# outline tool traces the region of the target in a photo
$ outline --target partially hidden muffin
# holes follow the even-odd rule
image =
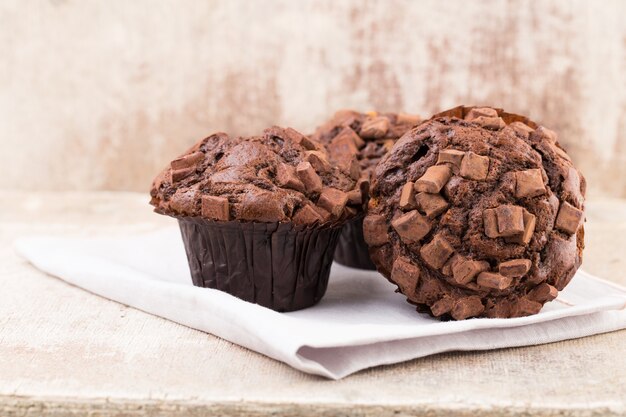
[[[584,245],[584,211],[585,181],[557,140],[556,133],[523,117],[494,108],[461,106],[439,114],[404,135],[379,163],[373,176],[368,214],[364,221],[364,234],[376,267],[421,311],[439,317],[459,320],[474,317],[515,317],[535,314],[567,285],[581,264]]]
[[[357,214],[357,209],[351,206],[355,200],[361,201],[361,191],[356,186],[361,170],[347,171],[332,165],[324,145],[289,128],[272,127],[255,137],[232,137],[224,133],[216,133],[200,141],[174,161],[154,179],[151,190],[152,202],[156,212],[178,218],[194,284],[198,286],[220,289],[245,300],[279,311],[290,311],[316,304],[325,291],[335,246],[342,225]]]
[[[331,162],[345,169],[353,168],[358,165],[362,169],[358,187],[364,191],[363,206],[367,205],[367,195],[369,188],[371,173],[378,162],[392,147],[396,140],[413,127],[422,121],[421,116],[405,113],[382,113],[374,112],[362,113],[351,110],[339,110],[333,117],[317,128],[311,137],[327,146],[329,151]],[[368,249],[363,237],[363,216],[358,216],[352,221],[347,223],[344,227],[338,243],[334,258],[338,263],[355,268],[372,270],[376,269],[369,256]]]

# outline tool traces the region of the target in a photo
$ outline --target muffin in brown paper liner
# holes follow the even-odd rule
[[[341,228],[337,226],[319,227],[314,228],[298,226],[288,223],[266,223],[222,222],[190,217],[178,219],[194,286],[217,289],[247,301],[281,312],[299,310],[315,305],[323,296],[326,290],[334,251]]]
[[[194,285],[221,290],[247,301],[278,311],[292,311],[312,306],[320,300],[326,289],[335,248],[342,225],[358,215],[362,198],[361,189],[356,186],[361,170],[356,162],[345,168],[331,165],[324,145],[289,128],[272,127],[265,130],[261,136],[233,137],[223,133],[214,134],[202,140],[174,161],[154,179],[151,190],[152,202],[156,212],[178,219]]]
[[[354,268],[368,270],[376,270],[376,267],[370,258],[368,246],[365,242],[363,235],[363,216],[360,216],[345,224],[342,229],[339,237],[334,255],[334,260],[342,265]]]
[[[363,197],[362,205],[366,208],[371,173],[380,159],[389,151],[395,142],[407,131],[422,121],[421,117],[415,114],[399,113],[382,113],[374,111],[363,113],[351,110],[339,110],[332,117],[317,128],[311,137],[327,146],[331,160],[338,165],[348,165],[355,155],[361,170],[361,176],[359,180]],[[359,269],[372,270],[376,269],[370,258],[367,244],[363,238],[363,219],[361,215],[345,225],[339,238],[334,260],[339,263],[346,266]]]

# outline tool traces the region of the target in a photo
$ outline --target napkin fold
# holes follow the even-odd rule
[[[16,251],[36,267],[69,283],[101,296],[196,329],[210,333],[285,363],[301,371],[334,379],[339,379],[363,369],[379,365],[390,364],[451,350],[480,350],[540,344],[597,334],[626,328],[626,289],[579,271],[570,284],[555,300],[545,305],[539,314],[527,317],[510,319],[477,319],[443,322],[417,312],[401,295],[394,292],[395,287],[375,272],[355,270],[334,263],[326,296],[314,307],[296,312],[280,313],[243,301],[220,291],[192,286],[183,245],[178,228],[168,228],[156,232],[122,238],[97,238],[89,239],[42,237],[22,238],[15,242]]]

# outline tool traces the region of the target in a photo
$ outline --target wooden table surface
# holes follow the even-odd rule
[[[368,369],[337,382],[305,374],[278,362],[205,333],[199,332],[98,297],[37,271],[16,255],[10,245],[16,237],[41,234],[75,236],[117,235],[151,230],[173,223],[170,219],[151,213],[145,195],[130,193],[33,193],[4,191],[0,219],[0,416],[63,416],[86,415],[102,416],[245,415],[328,415],[393,416],[414,415],[437,416],[553,415],[594,416],[626,415],[626,331],[537,346],[482,352],[445,353],[399,364]],[[592,273],[626,285],[626,200],[599,200],[588,203],[584,268]]]

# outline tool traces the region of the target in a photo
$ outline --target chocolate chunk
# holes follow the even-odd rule
[[[536,287],[528,293],[528,297],[532,300],[542,304],[548,301],[555,299],[558,295],[558,290],[554,287],[546,283],[542,283]]]
[[[515,243],[521,245],[527,245],[530,241],[534,232],[536,224],[536,217],[525,209],[523,209],[523,213],[524,231],[523,233],[508,237],[505,238],[506,241],[510,243]]]
[[[340,169],[342,171],[349,174],[352,179],[358,179],[360,175],[360,167],[357,158],[358,149],[356,143],[362,139],[350,128],[346,126],[338,135],[333,138],[328,147],[333,160]]]
[[[184,155],[172,161],[170,165],[171,165],[172,170],[177,170],[194,166],[199,162],[204,159],[204,153],[198,151],[190,154]]]
[[[496,238],[500,236],[498,229],[497,217],[495,209],[485,209],[483,212],[483,221],[484,225],[485,235],[490,238]]]
[[[468,297],[464,297],[457,300],[452,309],[451,312],[452,317],[456,320],[462,320],[471,317],[478,316],[484,311],[484,307],[479,296],[468,296]]]
[[[313,150],[321,149],[322,147],[317,141],[309,137],[298,132],[294,129],[290,128],[286,128],[284,131],[285,135],[295,142],[298,143],[306,149],[315,151]]]
[[[399,113],[396,119],[396,123],[400,124],[404,124],[412,126],[414,126],[421,122],[422,118],[418,115],[405,113]]]
[[[361,128],[360,133],[363,138],[370,139],[375,139],[384,137],[387,133],[389,129],[390,125],[388,117],[376,117],[372,119],[368,120],[364,122]]]
[[[572,167],[568,167],[567,174],[563,181],[562,185],[562,189],[563,193],[562,198],[566,200],[570,200],[579,205],[583,205],[584,198],[583,194],[581,190],[581,183],[580,176],[577,170]]]
[[[191,216],[196,215],[196,209],[197,195],[198,193],[196,189],[188,189],[182,188],[177,190],[175,194],[171,198],[169,204],[170,208],[175,211],[179,213],[184,215]]]
[[[438,156],[437,165],[447,163],[454,165],[458,169],[460,169],[461,163],[466,152],[462,151],[453,149],[444,149],[439,152]]]
[[[515,316],[525,316],[535,314],[539,312],[542,308],[542,304],[531,300],[525,297],[518,299],[518,300],[513,307],[514,309]]]
[[[487,299],[486,302],[485,311],[482,317],[493,318],[500,318],[511,317],[511,311],[512,303],[507,299],[495,301],[491,299]]]
[[[557,144],[555,143],[549,143],[550,148],[561,158],[571,163],[572,161],[568,154]]]
[[[363,203],[363,195],[360,189],[358,188],[353,190],[352,190],[347,193],[348,197],[348,204],[353,205],[359,205]]]
[[[569,203],[567,202],[563,202],[560,208],[556,219],[555,226],[558,229],[565,232],[565,233],[572,234],[576,233],[580,225],[584,215],[583,211],[578,209]]]
[[[328,221],[330,220],[332,216],[331,213],[320,207],[313,205],[312,204],[313,209],[321,216],[322,220],[323,223]]]
[[[543,195],[546,191],[543,181],[542,174],[540,169],[530,169],[528,170],[515,172],[516,185],[515,192],[516,197],[520,198],[529,197],[533,197]]]
[[[290,127],[282,128],[278,127],[274,127],[277,129],[272,132],[272,133],[276,133],[281,134],[289,139],[293,141],[298,142],[302,141],[305,137],[307,139],[309,138],[305,135]]]
[[[429,219],[433,219],[441,214],[446,211],[449,206],[448,202],[441,195],[422,192],[415,195],[415,201],[419,210],[426,215]]]
[[[441,269],[441,273],[447,277],[451,277],[453,273],[452,272],[452,268],[453,264],[461,257],[459,255],[455,253],[449,258]]]
[[[308,161],[318,173],[323,173],[331,171],[331,166],[326,156],[323,152],[319,151],[306,151],[306,161]]]
[[[420,248],[420,254],[426,263],[434,269],[439,269],[443,267],[447,260],[451,257],[454,252],[453,248],[445,239],[438,235],[437,235],[427,244]]]
[[[180,181],[190,175],[191,173],[195,171],[195,167],[191,167],[187,168],[184,168],[176,170],[172,170],[171,173],[171,181],[172,183]]]
[[[301,143],[304,148],[308,150],[314,150],[322,148],[322,145],[315,141],[313,139],[306,136],[302,135],[302,139],[300,143]]]
[[[487,288],[502,290],[508,288],[512,283],[512,278],[497,273],[484,271],[479,274],[477,280],[477,284],[482,287]]]
[[[489,167],[489,158],[486,156],[482,156],[470,151],[466,153],[462,160],[460,170],[460,175],[466,179],[477,180],[484,180],[487,178]]]
[[[504,237],[507,242],[527,245],[530,241],[535,230],[535,226],[536,220],[534,215],[529,213],[526,209],[518,206],[508,205],[503,205],[493,209],[486,209],[483,213],[483,222],[485,230],[485,235],[493,239],[497,237]]]
[[[528,138],[529,134],[533,132],[534,130],[533,128],[529,126],[522,122],[517,121],[512,123],[509,126],[520,136],[526,138]]]
[[[482,117],[490,117],[494,118],[498,116],[497,110],[487,107],[476,107],[469,110],[464,119],[470,121],[472,121],[477,118]]]
[[[433,304],[430,308],[431,312],[433,316],[438,317],[451,311],[454,305],[454,300],[450,297],[444,297]]]
[[[264,130],[264,137],[269,139],[282,146],[284,141],[292,141],[300,145],[306,149],[315,149],[319,144],[314,140],[304,135],[292,128],[284,128],[276,126],[273,126]]]
[[[464,119],[478,124],[484,128],[493,129],[500,129],[505,128],[506,124],[502,118],[498,117],[498,113],[496,109],[485,107],[480,108],[473,108],[469,110]]]
[[[562,237],[560,233],[553,233],[553,237],[542,250],[546,259],[545,264],[550,265],[555,269],[547,275],[545,281],[556,287],[558,290],[562,290],[569,282],[572,278],[576,269],[581,262],[580,253],[575,251],[580,241],[577,236]]]
[[[361,139],[350,127],[346,127],[336,136],[332,140],[328,147],[335,160],[339,161],[348,159],[356,154],[358,150],[356,143]]]
[[[209,178],[211,183],[216,184],[238,184],[240,181],[240,172],[235,168],[229,168],[213,173]]]
[[[241,207],[238,219],[261,222],[276,222],[285,220],[286,216],[282,202],[274,197],[272,192],[260,192],[258,193],[246,193],[241,202]]]
[[[391,275],[391,280],[397,284],[404,295],[405,294],[410,300],[415,292],[416,287],[418,283],[420,274],[420,270],[418,266],[414,265],[410,259],[405,257],[398,257],[393,264]]]
[[[514,236],[518,234],[523,234],[524,230],[523,211],[522,207],[511,205],[502,205],[495,208],[498,226],[498,232],[501,237]]]
[[[410,210],[416,208],[415,196],[414,183],[410,181],[405,183],[402,189],[399,202],[399,207],[403,210]]]
[[[427,218],[419,214],[417,210],[412,210],[394,219],[391,223],[403,242],[409,244],[417,242],[427,235],[431,228],[431,225]]]
[[[489,270],[489,263],[485,261],[479,261],[462,257],[457,257],[452,265],[453,280],[459,284],[466,284],[470,282],[480,273]]]
[[[356,119],[359,115],[359,113],[353,110],[349,109],[341,109],[336,111],[331,120],[335,126],[350,126]]]
[[[508,277],[521,277],[525,275],[529,271],[532,264],[529,259],[514,259],[500,263],[498,268],[501,275]]]
[[[355,154],[350,160],[349,165],[344,165],[340,163],[338,164],[339,168],[348,173],[350,177],[354,180],[358,180],[360,178],[361,174],[361,170],[360,165],[356,156]]]
[[[312,224],[316,222],[321,223],[324,221],[323,217],[319,213],[312,205],[308,204],[298,210],[295,214],[292,219],[294,223],[299,224]]]
[[[296,168],[288,164],[280,163],[277,167],[276,178],[277,184],[282,187],[290,188],[304,193],[305,189],[304,185],[297,176],[296,172]]]
[[[366,143],[358,134],[354,136],[354,138],[355,146],[359,149],[363,149],[361,148],[365,147]]]
[[[546,140],[551,143],[555,143],[556,142],[558,138],[557,133],[543,126],[539,126],[535,131],[538,135],[542,137]]]
[[[388,227],[385,218],[380,215],[368,215],[364,218],[363,225],[363,229],[364,239],[369,246],[381,246],[389,241],[388,232],[387,234]]]
[[[502,129],[507,125],[501,117],[493,117],[479,116],[471,121],[478,124],[484,128],[494,130]]]
[[[348,194],[340,190],[333,188],[328,187],[323,189],[318,200],[317,205],[331,213],[334,217],[339,217],[347,203],[348,199]]]
[[[201,196],[201,213],[204,218],[215,220],[224,221],[229,221],[229,200],[225,197],[212,196],[206,195]]]
[[[450,178],[452,173],[449,167],[445,165],[430,166],[423,175],[416,181],[414,187],[417,192],[438,193]]]
[[[322,191],[323,184],[321,179],[312,166],[309,162],[300,162],[296,168],[296,173],[298,177],[304,185],[307,192],[312,193],[317,193]]]

